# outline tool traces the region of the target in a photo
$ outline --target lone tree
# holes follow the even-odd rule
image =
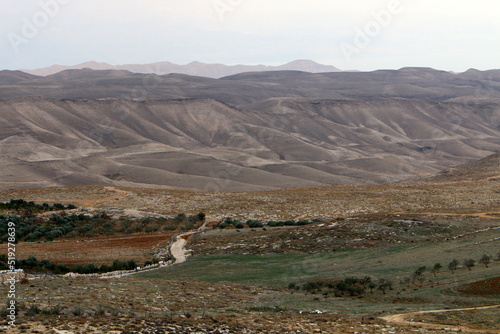
[[[420,277],[424,275],[423,274],[426,270],[427,269],[426,266],[421,266],[423,267],[420,267],[415,271],[413,275],[413,279],[412,283],[415,283],[415,280],[419,280]]]
[[[423,285],[426,279],[425,275],[420,275],[418,278],[418,280],[420,284],[421,287],[423,287]]]
[[[454,271],[458,268],[458,261],[455,259],[448,264],[448,268],[452,273],[453,275]]]
[[[466,259],[468,260],[464,260],[464,264],[469,270],[470,272],[472,268],[473,267],[475,266],[475,261],[472,259]]]
[[[201,212],[197,214],[197,217],[199,221],[204,221],[206,217],[205,213]]]
[[[436,263],[431,271],[434,275],[435,277],[437,274],[442,269],[442,265],[440,263]]]
[[[479,261],[479,262],[483,264],[488,268],[489,263],[490,264],[492,257],[486,254],[484,254]]]
[[[384,293],[382,294],[386,294],[386,290],[388,289],[392,290],[393,289],[393,285],[391,281],[389,280],[384,279],[380,279],[379,282],[378,290],[380,290]]]

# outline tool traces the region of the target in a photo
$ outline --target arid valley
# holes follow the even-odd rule
[[[238,73],[216,78],[182,74],[133,73],[122,69],[73,69],[39,75],[16,71],[0,71],[0,171],[1,275],[0,296],[15,296],[15,308],[2,310],[1,333],[450,333],[454,332],[499,333],[500,261],[500,72],[471,70],[459,74],[419,67],[367,72],[276,70]],[[291,64],[312,67],[320,65],[302,61]],[[16,326],[9,324],[9,316],[15,316]]]

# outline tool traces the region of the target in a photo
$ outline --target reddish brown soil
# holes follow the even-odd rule
[[[496,295],[500,295],[500,276],[495,278],[480,281],[465,285],[458,288],[458,292],[459,291],[464,294],[471,295],[489,296]]]
[[[174,232],[170,233],[129,235],[123,236],[112,236],[108,237],[79,239],[58,242],[18,243],[16,250],[16,254],[17,258],[22,259],[34,256],[39,260],[48,259],[55,263],[64,263],[69,265],[93,263],[95,265],[110,264],[115,260],[124,260],[135,259],[139,265],[152,258],[151,253],[158,248],[166,246]],[[6,252],[7,244],[0,244],[0,254]]]

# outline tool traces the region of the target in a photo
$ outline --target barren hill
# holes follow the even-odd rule
[[[59,99],[66,98],[80,99],[115,98],[163,99],[168,98],[212,98],[236,106],[240,106],[263,101],[270,98],[356,99],[407,98],[440,101],[462,98],[489,99],[500,98],[500,70],[482,71],[472,70],[459,74],[423,68],[405,68],[398,70],[385,70],[370,72],[348,72],[314,73],[287,70],[281,71],[243,73],[218,79],[180,74],[163,75],[134,73],[123,70],[109,70],[97,71],[89,69],[66,70],[46,77],[27,76],[21,77],[18,72],[6,71],[0,72],[0,98],[7,98],[19,96],[40,96]],[[16,82],[12,82],[12,76],[17,77]]]
[[[368,184],[393,182],[417,175],[431,174],[448,167],[478,159],[500,150],[499,128],[500,105],[493,102],[472,105],[450,102],[428,102],[401,99],[357,100],[272,99],[242,108],[233,107],[212,99],[188,99],[139,101],[118,99],[80,100],[58,100],[27,97],[0,100],[0,117],[4,126],[0,129],[1,189],[40,186],[82,184],[103,184],[129,186],[157,186],[211,190],[245,191],[342,184]]]

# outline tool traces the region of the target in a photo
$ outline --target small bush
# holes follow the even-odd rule
[[[262,222],[258,221],[251,221],[247,222],[247,223],[250,228],[259,228],[264,226]]]
[[[249,311],[256,312],[283,312],[287,310],[278,306],[271,307],[267,306],[255,306],[257,307],[252,307],[248,308]]]
[[[60,315],[64,307],[59,304],[57,304],[57,305],[43,309],[41,310],[41,314],[46,315]]]
[[[72,313],[75,316],[82,316],[84,313],[84,309],[80,306],[78,305],[73,308]]]
[[[30,305],[26,311],[25,312],[26,316],[33,316],[37,315],[41,313],[41,309],[36,305]]]
[[[107,313],[106,312],[103,306],[100,305],[95,311],[95,315],[98,316],[103,316]]]

